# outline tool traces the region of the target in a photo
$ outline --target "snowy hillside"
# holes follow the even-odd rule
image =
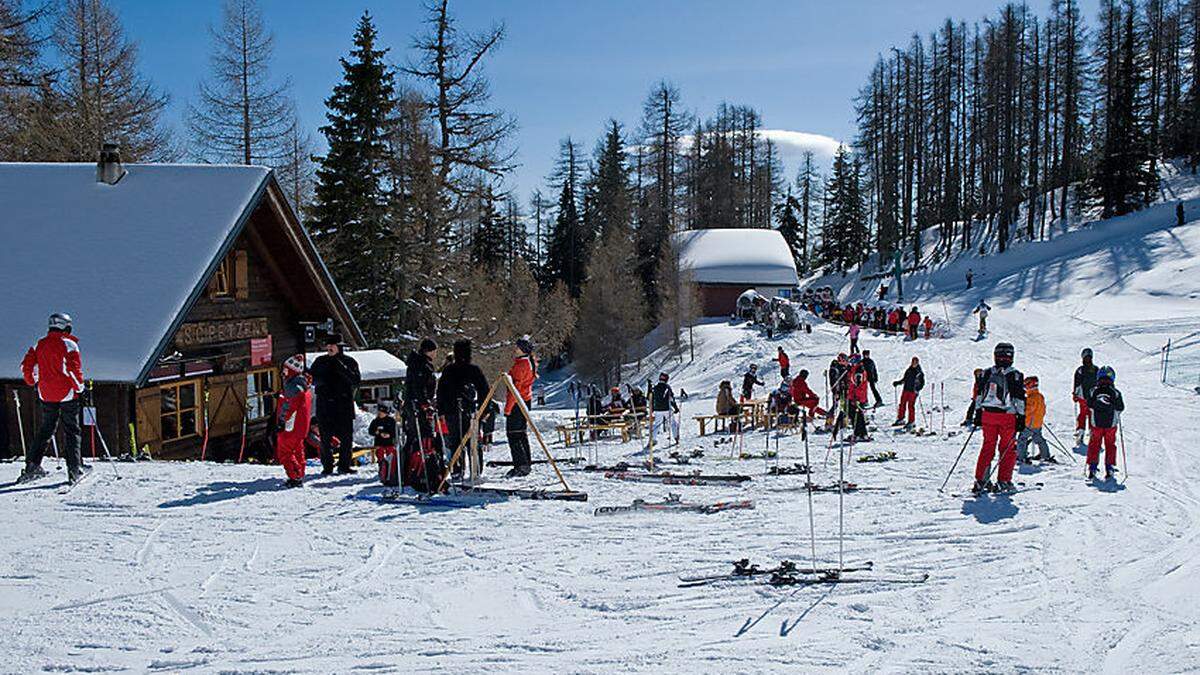
[[[853,584],[779,589],[754,581],[680,589],[678,575],[723,571],[732,559],[809,562],[809,511],[803,476],[767,476],[767,460],[729,460],[729,445],[698,437],[692,415],[712,412],[716,385],[756,362],[769,386],[779,384],[774,349],[785,346],[795,371],[807,367],[819,392],[820,373],[846,342],[836,325],[770,340],[754,329],[717,322],[697,327],[696,361],[679,363],[658,350],[643,361],[639,382],[665,368],[688,394],[680,449],[706,453],[683,470],[752,475],[745,487],[675,487],[687,501],[753,498],[753,511],[592,515],[596,507],[665,498],[667,486],[617,482],[593,473],[566,471],[571,487],[590,493],[589,503],[506,501],[455,507],[381,504],[370,477],[312,479],[303,490],[281,491],[278,467],[147,463],[96,467],[97,475],[64,498],[50,484],[0,490],[8,534],[1,540],[0,618],[7,629],[0,659],[3,671],[262,672],[628,672],[887,671],[891,672],[1186,671],[1200,663],[1200,608],[1195,599],[1200,569],[1200,431],[1200,395],[1159,383],[1159,340],[1200,330],[1196,253],[1200,252],[1200,220],[1172,229],[1154,210],[1072,233],[975,266],[978,288],[964,294],[961,271],[949,268],[914,277],[907,303],[942,310],[964,327],[954,339],[907,342],[865,331],[862,341],[879,362],[886,406],[877,410],[875,440],[852,453],[896,451],[892,463],[847,463],[847,480],[886,489],[845,494],[845,561],[874,561],[876,577],[930,573],[924,585]],[[1097,363],[1114,366],[1129,409],[1123,419],[1129,473],[1124,483],[1102,489],[1085,484],[1078,454],[1053,468],[1024,467],[1018,480],[1044,486],[1008,497],[958,498],[937,491],[967,436],[959,432],[972,368],[987,365],[999,339],[1016,344],[1016,367],[1040,377],[1049,408],[1047,423],[1067,443],[1074,419],[1069,383],[1081,347],[1095,348]],[[936,437],[892,436],[892,382],[914,354],[921,357],[929,384],[921,403]],[[815,494],[813,498],[818,563],[838,559],[838,494]],[[799,436],[770,437],[755,431],[745,437],[748,451],[778,445],[780,466],[805,460]],[[814,435],[809,447],[817,484],[835,482],[840,451]],[[983,296],[994,307],[988,340],[975,342],[966,311]],[[607,440],[586,448],[608,463],[637,455],[638,444]],[[976,435],[946,492],[966,489],[978,445]],[[574,410],[536,410],[543,431]],[[553,473],[542,464],[527,484],[551,486]],[[3,480],[15,478],[19,467],[3,465]],[[491,458],[508,459],[502,444]]]

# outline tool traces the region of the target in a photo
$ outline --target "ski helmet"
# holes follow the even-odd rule
[[[659,381],[662,382],[667,382],[669,379],[669,375],[665,372],[660,372],[659,377]]]
[[[1085,358],[1089,359],[1093,357],[1093,352],[1091,348],[1084,348],[1081,353],[1081,358]]]
[[[860,354],[854,354],[849,357],[849,363],[852,365],[856,365],[860,363],[861,359]]]
[[[1110,366],[1103,366],[1097,371],[1097,380],[1105,379],[1111,382],[1115,382],[1115,370]]]
[[[1006,366],[1011,366],[1013,361],[1015,351],[1012,344],[1003,342],[997,344],[994,350],[994,360],[997,365]]]
[[[283,368],[285,372],[289,371],[293,373],[300,373],[304,371],[305,361],[305,356],[302,354],[295,354],[287,359],[283,364]]]
[[[72,325],[72,320],[69,314],[60,312],[50,315],[48,322],[49,328],[53,330],[69,330]]]

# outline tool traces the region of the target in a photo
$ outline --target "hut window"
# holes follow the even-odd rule
[[[274,403],[276,372],[274,368],[268,368],[247,372],[247,403],[248,419],[257,420],[270,416],[274,411]]]
[[[227,257],[222,260],[215,273],[209,287],[209,294],[211,298],[232,297],[234,288],[233,281],[233,266],[230,258]]]
[[[162,440],[167,441],[196,436],[198,432],[198,397],[199,380],[192,380],[160,386],[160,413]]]

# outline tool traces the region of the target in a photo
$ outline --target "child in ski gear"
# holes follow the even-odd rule
[[[436,391],[437,410],[446,426],[445,461],[449,462],[469,432],[474,415],[489,389],[486,377],[481,369],[472,362],[472,342],[468,339],[461,339],[454,342],[452,349],[452,361],[444,367],[438,380]],[[456,478],[461,476],[466,464],[465,457],[450,468]]]
[[[784,379],[789,379],[790,363],[790,359],[784,350],[781,346],[777,348],[777,356],[773,360],[779,363],[780,369],[780,377]]]
[[[874,398],[874,407],[877,408],[883,405],[882,399],[877,389],[878,375],[877,367],[871,356],[871,351],[868,349],[862,351],[862,355],[861,364],[867,376],[868,384],[870,390]]]
[[[987,303],[981,300],[972,313],[979,315],[978,333],[981,335],[985,334],[987,330],[987,317],[991,308]]]
[[[34,443],[28,450],[25,466],[16,482],[20,483],[46,476],[41,464],[46,445],[50,443],[60,423],[64,432],[64,453],[68,469],[68,481],[75,484],[90,469],[81,462],[80,396],[84,389],[81,355],[77,339],[72,333],[72,319],[66,313],[55,313],[49,317],[47,334],[28,350],[22,362],[22,371],[25,384],[35,388],[38,397],[41,422]]]
[[[861,328],[856,324],[851,324],[845,334],[849,336],[850,342],[850,354],[856,354],[859,352],[858,345],[858,340]]]
[[[508,476],[525,476],[531,472],[531,456],[526,417],[517,408],[517,400],[509,390],[505,401],[506,432],[512,456],[513,467]],[[533,346],[528,337],[523,337],[515,341],[513,364],[508,372],[518,394],[528,410],[532,403],[532,387],[536,378],[537,362],[533,354]]]
[[[757,365],[751,364],[747,373],[744,375],[741,392],[741,397],[742,401],[752,400],[753,386],[765,386],[764,382],[758,379],[757,374]]]
[[[654,424],[651,430],[652,438],[657,442],[657,435],[660,428],[664,431],[668,431],[677,443],[679,438],[679,408],[673,391],[669,384],[669,375],[663,371],[659,376],[659,380],[651,390],[651,403],[654,414]]]
[[[813,419],[817,416],[825,416],[826,412],[819,407],[820,397],[808,386],[807,379],[809,372],[803,368],[790,383],[790,394],[792,402],[798,407],[806,409],[809,419]]]
[[[400,472],[399,459],[396,451],[397,425],[389,406],[381,403],[377,408],[377,417],[371,421],[368,427],[368,433],[372,436],[381,483],[386,486],[393,487],[398,485]]]
[[[1040,392],[1038,388],[1038,378],[1035,376],[1025,377],[1026,406],[1025,419],[1025,429],[1020,432],[1017,443],[1018,461],[1026,464],[1030,462],[1028,448],[1031,442],[1036,444],[1039,449],[1039,460],[1045,462],[1054,462],[1047,442],[1043,437],[1042,430],[1046,408],[1044,396]]]
[[[275,441],[276,459],[284,469],[287,476],[286,486],[291,487],[301,487],[305,473],[305,441],[309,431],[312,412],[312,395],[308,381],[304,374],[304,354],[296,354],[286,360],[281,368],[284,382],[280,400],[276,413],[276,436]]]
[[[1096,476],[1100,448],[1103,443],[1105,450],[1105,480],[1110,480],[1114,477],[1117,453],[1116,443],[1117,429],[1120,423],[1120,414],[1125,409],[1122,395],[1115,385],[1115,372],[1113,368],[1106,366],[1098,370],[1095,384],[1087,398],[1087,404],[1090,412],[1091,432],[1087,455],[1088,477],[1093,480]]]
[[[849,415],[849,422],[853,428],[853,438],[858,441],[870,441],[867,431],[864,411],[867,401],[867,394],[868,388],[866,375],[861,366],[860,357],[853,354],[849,359],[850,368],[846,376],[848,382],[847,387],[847,411]]]
[[[915,405],[918,394],[923,389],[925,382],[924,374],[920,366],[918,357],[914,356],[910,365],[903,374],[902,378],[893,382],[893,387],[904,385],[899,402],[896,419],[893,426],[898,426],[904,423],[905,412],[907,411],[907,426],[913,425],[915,420]]]
[[[931,334],[934,323],[931,317],[927,316],[923,319],[924,337],[927,340],[931,338]]]
[[[1081,446],[1084,442],[1085,432],[1090,419],[1088,403],[1088,399],[1097,381],[1098,370],[1093,361],[1093,353],[1091,348],[1084,348],[1081,353],[1081,364],[1074,373],[1073,386],[1073,396],[1078,408],[1078,412],[1076,420],[1076,444]]]
[[[319,427],[322,434],[322,453],[323,475],[330,475],[334,469],[334,439],[338,439],[337,468],[339,473],[355,473],[351,463],[355,409],[354,397],[361,379],[359,365],[354,359],[343,352],[341,335],[331,334],[325,338],[326,353],[316,358],[309,367],[308,371],[313,381]],[[429,370],[432,375],[432,365]]]
[[[1013,367],[1014,349],[1010,343],[998,343],[994,350],[994,365],[983,372],[976,382],[976,406],[974,424],[983,428],[983,439],[976,465],[974,492],[978,493],[988,488],[987,480],[992,460],[999,448],[997,488],[1003,491],[1013,491],[1012,476],[1016,462],[1015,435],[1025,427],[1025,392],[1023,375]]]
[[[916,306],[915,305],[907,316],[908,334],[908,338],[911,340],[917,340],[918,327],[921,320],[921,316]]]

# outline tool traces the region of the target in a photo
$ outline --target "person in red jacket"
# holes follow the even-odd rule
[[[918,308],[914,306],[907,316],[908,336],[910,340],[916,340],[918,336],[918,326],[921,320],[921,316],[918,311]]]
[[[508,472],[508,476],[525,476],[531,472],[531,454],[525,415],[518,409],[517,400],[509,390],[506,397],[504,412],[506,417],[506,433],[514,467]],[[532,387],[536,378],[537,362],[533,354],[533,344],[527,336],[516,340],[514,361],[508,373],[518,394],[528,410],[532,402]]]
[[[934,325],[934,322],[931,317],[927,316],[923,319],[924,337],[927,341],[931,336],[931,332]]]
[[[819,407],[819,396],[806,384],[809,373],[806,369],[802,369],[790,383],[790,392],[793,404],[797,406],[808,410],[808,416],[810,420],[818,416],[824,417],[827,413]]]
[[[276,458],[287,474],[286,486],[290,488],[302,486],[305,473],[305,442],[308,434],[312,411],[312,395],[308,381],[304,374],[305,359],[303,354],[297,354],[285,360],[282,369],[284,383],[277,412]]]
[[[861,441],[868,441],[873,440],[868,436],[864,411],[868,400],[868,394],[869,388],[867,375],[861,364],[861,357],[856,354],[850,357],[850,370],[848,374],[847,405],[850,421],[854,430],[854,440]]]
[[[777,357],[773,360],[778,362],[780,367],[780,373],[781,379],[788,379],[790,370],[790,359],[781,345],[777,349]]]
[[[72,319],[67,313],[55,313],[50,316],[48,333],[29,349],[22,362],[22,370],[25,383],[36,388],[39,400],[41,423],[33,445],[28,450],[25,467],[17,482],[21,483],[47,476],[41,465],[46,445],[50,442],[61,421],[64,432],[64,453],[68,468],[68,481],[74,483],[81,479],[89,469],[81,460],[80,396],[84,387],[81,356],[77,339],[72,333]]]

